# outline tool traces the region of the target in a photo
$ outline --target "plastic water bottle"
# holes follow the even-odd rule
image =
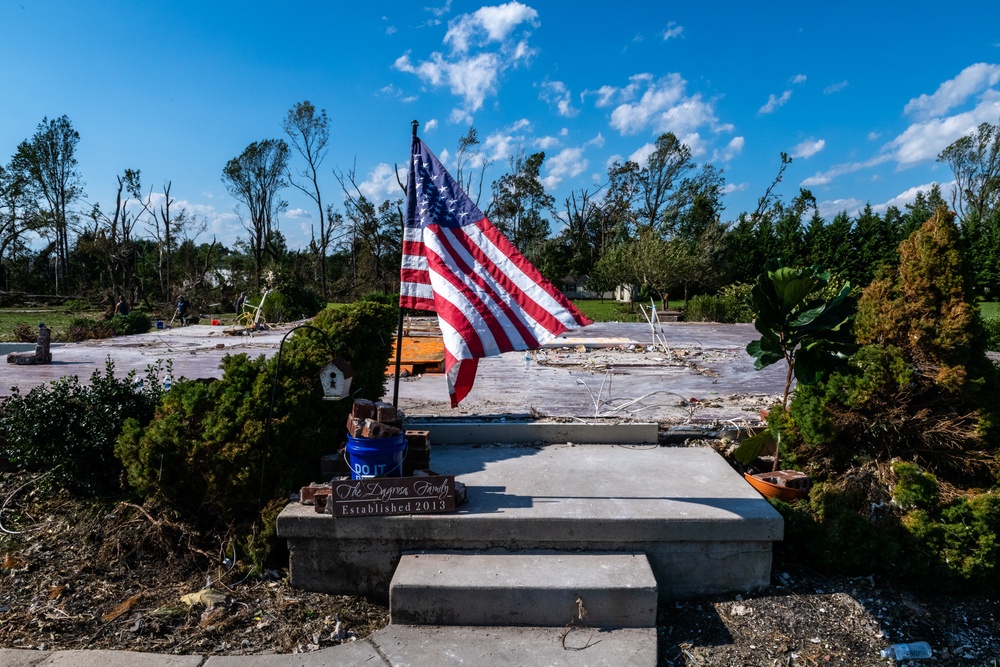
[[[529,352],[525,350],[524,358],[523,356],[525,370],[529,369],[531,357]]]
[[[932,655],[931,646],[923,640],[918,642],[894,644],[888,648],[881,651],[881,657],[886,658],[891,657],[898,661],[912,659],[930,658]]]
[[[171,387],[171,378],[168,374],[165,378],[163,387],[165,392],[169,392],[169,391]]]

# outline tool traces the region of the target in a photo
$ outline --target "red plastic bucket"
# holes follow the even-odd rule
[[[348,436],[346,448],[352,479],[366,479],[376,477],[403,477],[403,463],[407,446],[405,434],[394,437],[373,439]]]

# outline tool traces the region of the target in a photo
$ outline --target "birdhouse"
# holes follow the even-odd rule
[[[320,379],[324,394],[324,400],[340,400],[348,396],[351,383],[355,371],[346,360],[338,357],[323,367],[320,373]]]

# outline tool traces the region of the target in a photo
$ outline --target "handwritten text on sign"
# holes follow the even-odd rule
[[[333,504],[332,513],[334,517],[413,514],[455,511],[455,488],[453,476],[434,476],[432,477],[382,478],[354,480],[334,480],[333,485]]]

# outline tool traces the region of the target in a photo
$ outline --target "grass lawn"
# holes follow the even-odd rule
[[[573,302],[583,313],[596,322],[644,322],[645,320],[639,309],[639,304],[635,303],[635,313],[630,313],[628,303],[621,303],[611,300],[574,300]],[[1000,302],[980,302],[979,305],[984,318],[1000,318]],[[684,301],[669,301],[670,308],[674,310],[682,310]]]
[[[639,308],[639,304],[635,303],[634,312],[630,311],[629,304],[612,300],[582,299],[572,301],[587,317],[596,322],[646,322],[645,318]],[[682,308],[683,301],[668,301],[669,309],[678,310]],[[646,303],[645,307],[648,313],[650,304]],[[659,302],[656,302],[657,308],[659,308]]]

